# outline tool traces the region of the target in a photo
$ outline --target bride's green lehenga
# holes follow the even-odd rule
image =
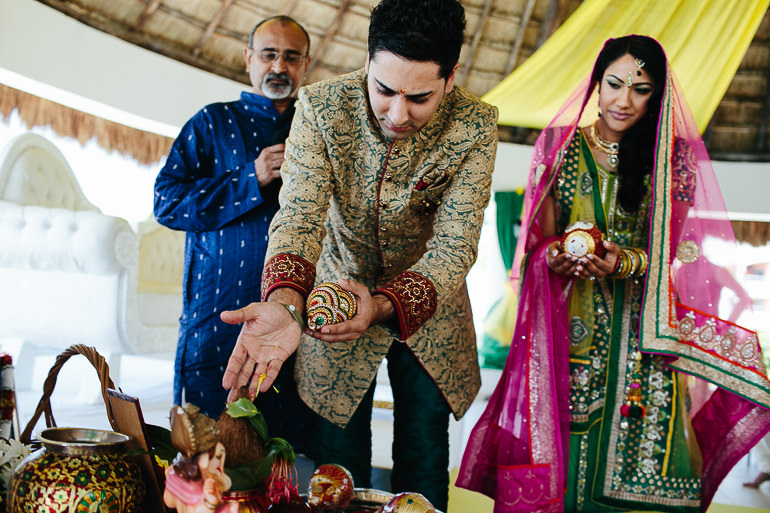
[[[685,376],[667,368],[662,357],[638,353],[642,277],[612,280],[574,280],[568,308],[570,344],[570,452],[565,511],[624,511],[630,509],[693,512],[700,510],[700,456],[691,430]],[[558,232],[562,233],[575,221],[590,221],[619,246],[646,249],[650,202],[648,190],[636,213],[623,212],[617,200],[618,176],[597,166],[583,134],[579,131],[568,148],[553,190],[556,205]],[[628,397],[629,383],[636,378],[641,382],[641,404],[646,410],[642,417],[623,417],[620,410]]]

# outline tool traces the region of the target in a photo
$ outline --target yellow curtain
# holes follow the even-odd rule
[[[595,59],[607,38],[633,34],[648,35],[658,40],[665,50],[685,94],[699,128],[703,132],[731,81],[768,7],[770,0],[586,0],[538,50],[510,75],[483,98],[500,109],[499,123],[503,125],[542,128],[550,121],[575,87],[590,73]]]

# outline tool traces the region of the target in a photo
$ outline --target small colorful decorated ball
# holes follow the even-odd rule
[[[354,295],[333,282],[324,282],[315,287],[310,293],[307,299],[307,326],[312,330],[317,330],[324,326],[341,323],[352,318],[356,313],[356,301]]]
[[[311,477],[308,490],[308,503],[314,511],[330,511],[343,510],[348,507],[354,495],[353,478],[349,471],[340,465],[332,464],[323,464],[314,471]]]
[[[582,222],[578,221],[569,227],[562,236],[561,241],[561,249],[566,253],[579,258],[591,254],[595,254],[601,258],[605,255],[605,249],[603,243],[603,234],[597,227],[588,222]]]
[[[436,513],[434,506],[421,494],[413,492],[403,492],[396,495],[385,504],[379,511],[379,513]]]

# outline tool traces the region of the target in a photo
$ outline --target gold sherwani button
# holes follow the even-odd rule
[[[398,146],[395,146],[393,149],[393,151],[394,155],[398,156],[400,154],[400,150]]]
[[[384,180],[386,181],[390,181],[392,179],[392,175],[390,173],[386,173],[384,176]]]
[[[383,200],[381,200],[379,204],[380,206],[380,208],[385,209],[388,207],[388,202]]]
[[[381,226],[380,229],[382,232],[386,232],[387,230],[388,229],[384,226]]]

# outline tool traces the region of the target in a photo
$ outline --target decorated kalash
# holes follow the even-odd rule
[[[313,289],[308,296],[307,303],[307,311],[308,327],[312,330],[317,330],[326,325],[337,324],[350,319],[356,314],[356,300],[352,293],[342,288],[338,284],[331,282],[326,282],[320,284]]]
[[[217,421],[202,414],[195,405],[174,406],[171,411],[171,429],[168,442],[156,441],[155,447],[172,447],[176,454],[167,454],[169,460],[165,461],[155,452],[165,470],[165,487],[163,499],[166,506],[181,513],[359,513],[368,512],[391,513],[438,513],[422,494],[409,492],[393,494],[376,490],[355,488],[352,475],[342,465],[322,464],[312,473],[306,494],[299,494],[294,450],[285,439],[269,436],[266,422],[263,415],[248,397],[248,387],[240,387],[236,400],[230,403]],[[318,284],[309,295],[307,302],[308,326],[313,329],[342,322],[353,317],[356,311],[356,298],[334,282]]]
[[[230,403],[218,421],[201,414],[195,405],[174,406],[171,411],[170,445],[178,452],[170,462],[157,456],[165,470],[165,487],[163,499],[166,506],[180,513],[359,513],[376,511],[382,513],[437,513],[434,507],[420,494],[408,492],[395,495],[373,490],[355,488],[351,473],[340,465],[324,464],[315,469],[305,495],[299,494],[292,447],[283,438],[269,438],[264,417],[247,397],[248,387],[241,387],[238,400]]]

